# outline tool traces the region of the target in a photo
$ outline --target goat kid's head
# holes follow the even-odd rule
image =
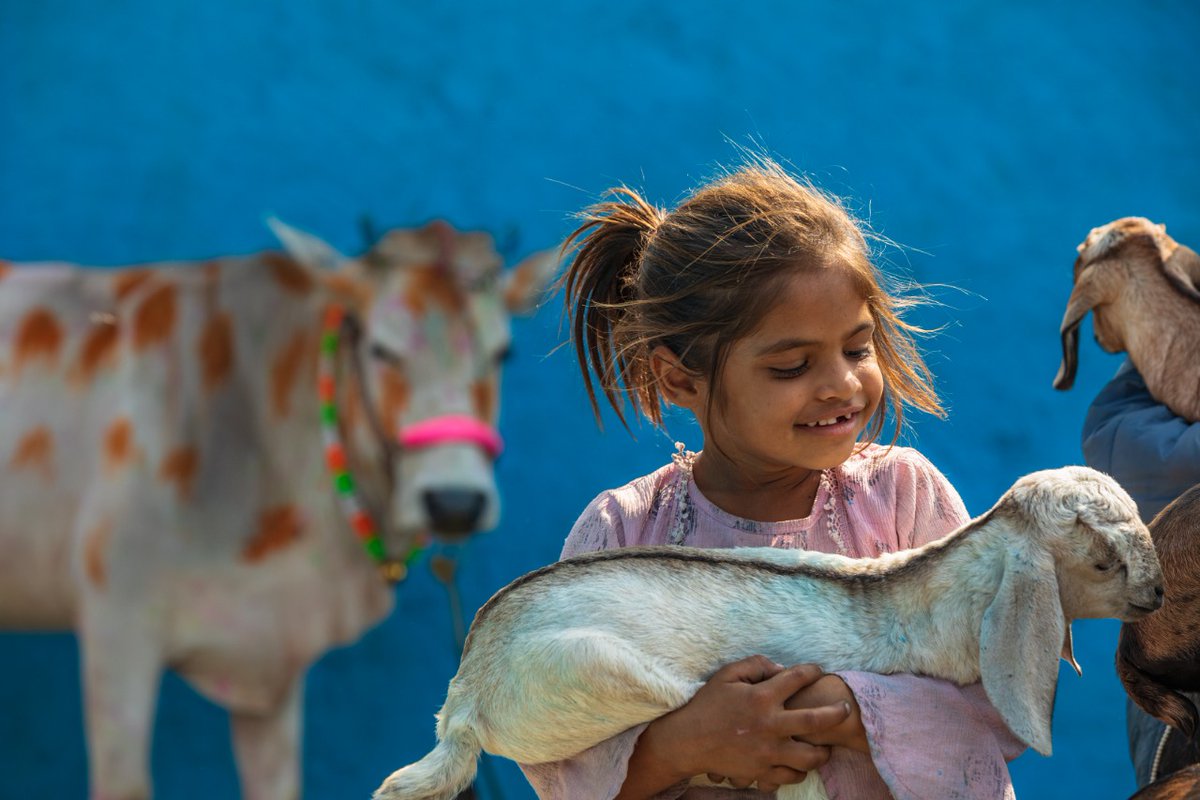
[[[1000,586],[983,619],[981,634],[981,676],[986,692],[1015,735],[1046,756],[1051,753],[1050,725],[1060,656],[1079,671],[1073,655],[1069,624],[1072,619],[1114,617],[1124,620],[1140,619],[1159,607],[1162,601],[1162,575],[1147,528],[1140,520],[1134,501],[1111,477],[1085,467],[1067,467],[1033,473],[1018,480],[992,512],[1012,526]]]
[[[1056,389],[1066,390],[1072,387],[1077,372],[1079,328],[1087,312],[1093,312],[1093,327],[1097,343],[1107,352],[1116,353],[1126,351],[1128,339],[1126,326],[1138,322],[1121,318],[1110,309],[1128,289],[1128,281],[1134,271],[1145,275],[1156,273],[1184,297],[1200,303],[1200,257],[1188,247],[1180,245],[1167,235],[1165,226],[1140,217],[1125,217],[1091,230],[1083,242],[1077,246],[1078,256],[1074,264],[1074,284],[1060,328],[1063,355],[1061,365],[1053,384]]]
[[[1195,735],[1200,718],[1193,703],[1179,692],[1200,692],[1200,489],[1200,484],[1190,489],[1161,511],[1149,526],[1164,572],[1165,594],[1162,610],[1144,619],[1122,625],[1116,656],[1117,672],[1128,695],[1143,710],[1191,737]]]
[[[556,251],[537,252],[507,271],[489,233],[457,230],[440,220],[415,229],[394,229],[381,236],[361,258],[347,258],[316,237],[272,220],[271,226],[292,255],[331,278],[327,283],[348,298],[363,323],[356,356],[364,367],[361,390],[339,387],[343,400],[348,451],[362,463],[384,465],[384,469],[366,469],[355,479],[364,495],[390,520],[384,528],[396,541],[385,541],[390,556],[401,555],[412,539],[428,533],[450,541],[496,526],[501,508],[492,465],[502,446],[497,430],[501,366],[510,348],[510,315],[532,313],[556,275],[559,263]],[[354,381],[344,366],[342,383]]]

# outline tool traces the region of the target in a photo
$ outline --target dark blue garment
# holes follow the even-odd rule
[[[1200,482],[1200,426],[1177,416],[1151,396],[1144,381],[1130,362],[1126,361],[1113,378],[1097,395],[1086,416],[1083,429],[1083,452],[1088,465],[1112,475],[1136,500],[1143,519],[1148,522],[1164,507],[1193,485]]]
[[[1173,500],[1200,480],[1200,425],[1177,416],[1151,396],[1142,378],[1128,359],[1094,400],[1086,416],[1083,431],[1083,451],[1087,465],[1113,476],[1136,500],[1142,519],[1148,522]],[[1150,782],[1153,763],[1168,726],[1148,715],[1127,699],[1127,727],[1131,757],[1139,789]]]

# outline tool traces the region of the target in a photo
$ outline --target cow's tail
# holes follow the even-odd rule
[[[480,744],[470,725],[448,725],[439,734],[439,741],[436,747],[422,759],[391,774],[374,793],[373,800],[451,800],[470,785],[476,773]]]

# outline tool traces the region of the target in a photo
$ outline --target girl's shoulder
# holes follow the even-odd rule
[[[600,492],[581,513],[567,538],[562,557],[586,551],[648,543],[662,543],[644,541],[646,528],[672,513],[665,506],[673,506],[686,476],[685,468],[677,460],[669,463],[649,474],[636,478],[621,486]]]
[[[857,451],[836,469],[843,477],[858,482],[875,483],[887,476],[910,478],[916,476],[933,476],[944,479],[940,472],[927,457],[914,448],[898,445],[881,445],[873,443]]]
[[[619,507],[626,515],[635,516],[648,513],[664,488],[673,485],[679,476],[680,466],[674,462],[669,462],[653,472],[636,478],[621,486],[602,491],[593,501],[592,506]]]

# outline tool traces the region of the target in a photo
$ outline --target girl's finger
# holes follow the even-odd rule
[[[803,738],[811,734],[828,730],[842,723],[850,716],[851,710],[848,702],[840,701],[829,705],[803,709],[781,710],[777,717],[781,732],[792,737]]]

